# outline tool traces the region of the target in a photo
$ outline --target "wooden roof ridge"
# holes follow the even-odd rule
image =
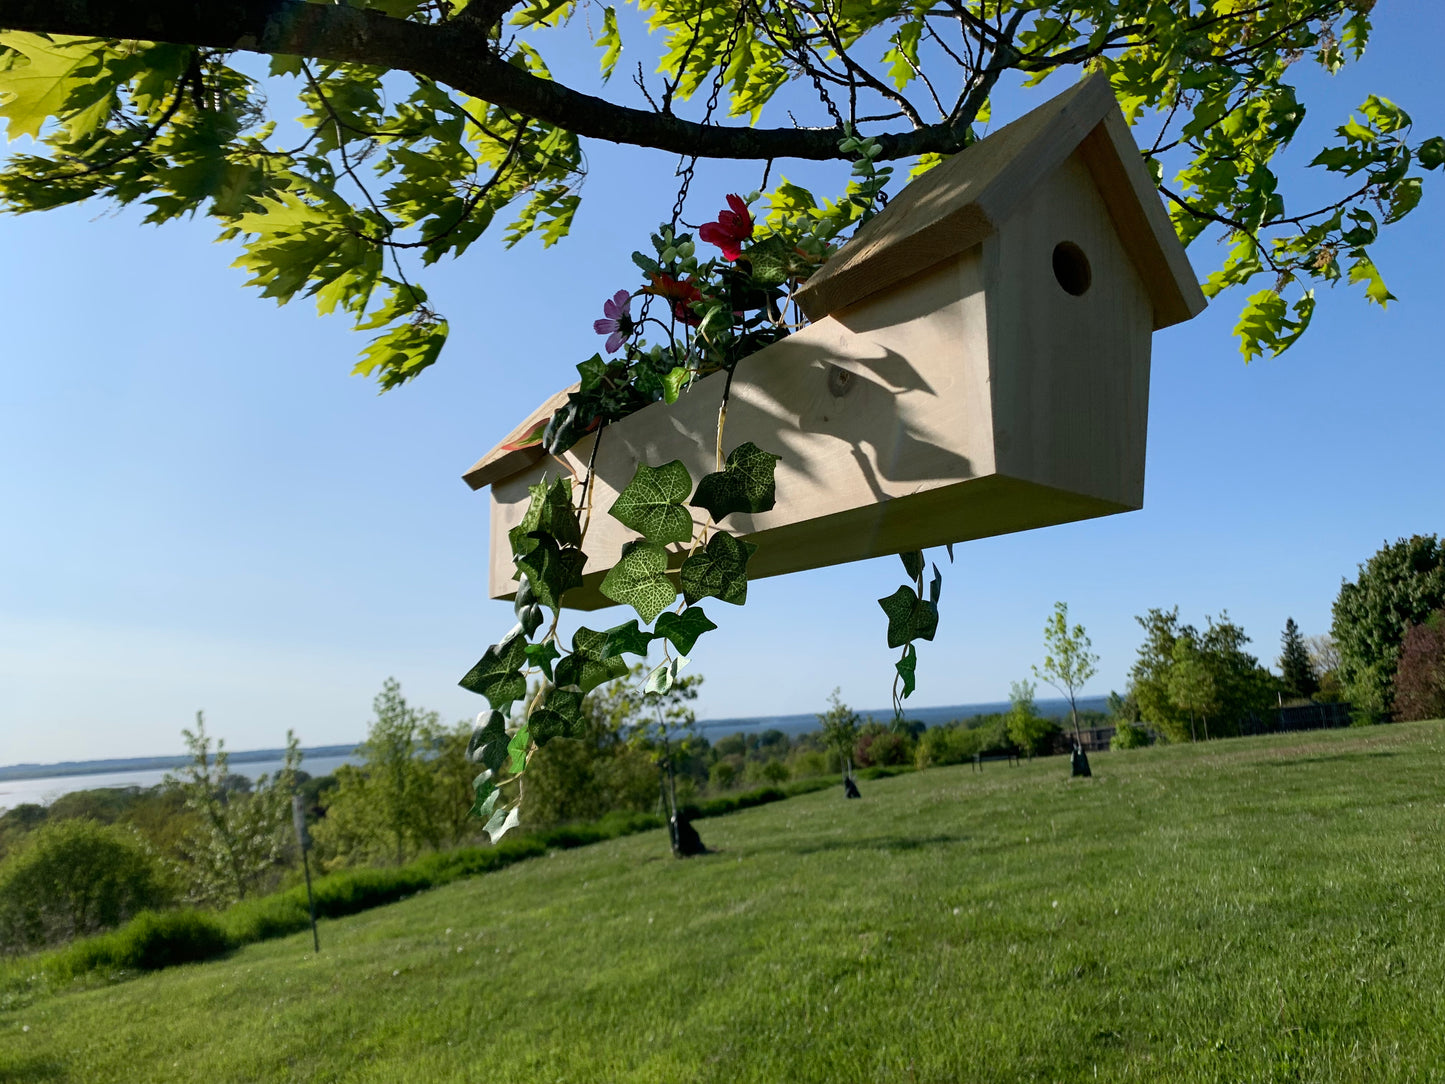
[[[817,321],[984,241],[1039,181],[1078,150],[1094,179],[1127,252],[1138,267],[1154,307],[1154,330],[1190,319],[1207,304],[1105,75],[1092,75],[912,181],[794,294],[805,314]]]

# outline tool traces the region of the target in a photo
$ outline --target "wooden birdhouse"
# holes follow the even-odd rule
[[[747,569],[754,578],[1135,510],[1143,503],[1151,334],[1200,313],[1205,301],[1106,80],[1094,76],[914,180],[803,286],[796,298],[813,323],[738,363],[724,429],[728,449],[747,441],[777,455],[777,505],[765,514],[731,514],[722,525],[759,546]],[[641,464],[682,460],[695,481],[715,468],[715,425],[725,377],[721,372],[698,382],[673,405],[653,404],[607,428],[596,458],[584,586],[567,594],[566,604],[586,610],[612,604],[596,588],[634,533],[604,513]],[[474,489],[492,487],[490,594],[509,598],[517,588],[507,534],[527,509],[529,484],[564,473],[582,477],[593,450],[591,436],[556,460],[535,448],[506,450],[567,398],[562,391],[463,476]]]

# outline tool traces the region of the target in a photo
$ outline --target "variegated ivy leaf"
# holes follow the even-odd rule
[[[678,656],[666,660],[653,669],[648,675],[644,683],[644,694],[664,695],[676,684],[678,672],[688,664],[689,660],[686,656]]]
[[[553,686],[546,691],[541,704],[530,713],[527,726],[532,740],[539,747],[556,738],[580,738],[586,736],[587,724],[582,712],[583,695],[574,689]]]
[[[916,685],[917,654],[915,645],[911,642],[906,645],[904,653],[896,663],[895,668],[902,682],[901,698],[906,699],[915,691]]]
[[[681,567],[680,578],[685,599],[690,605],[705,597],[713,596],[731,604],[744,605],[747,592],[747,562],[757,547],[752,543],[740,540],[723,531],[717,531],[705,547],[690,555]]]
[[[554,610],[560,610],[560,600],[566,591],[582,585],[586,555],[575,547],[559,547],[552,537],[539,531],[533,533],[535,544],[526,555],[516,560],[517,568],[530,582],[540,604]]]
[[[609,514],[650,541],[663,545],[688,541],[692,536],[694,526],[691,514],[682,506],[693,489],[691,476],[679,459],[655,468],[645,463],[639,464],[632,480],[612,504]]]
[[[531,550],[538,533],[554,538],[559,547],[580,547],[582,542],[580,523],[572,503],[571,480],[564,477],[548,482],[544,480],[529,487],[530,498],[527,510],[520,523],[508,532],[514,555],[523,556]]]
[[[667,612],[659,616],[654,627],[655,635],[666,638],[684,656],[689,654],[697,640],[703,633],[718,628],[715,624],[709,620],[700,606],[690,606],[679,613]]]
[[[653,634],[640,629],[636,619],[632,619],[607,631],[603,657],[609,658],[628,653],[643,656],[647,654],[651,643],[654,638]],[[658,619],[659,623],[668,615],[664,615]]]
[[[619,657],[605,655],[609,634],[584,628],[577,629],[573,641],[573,651],[555,666],[555,685],[575,687],[584,694],[606,682],[625,675],[628,665]]]
[[[901,586],[893,594],[878,601],[888,618],[888,644],[890,648],[902,646],[915,639],[932,640],[936,632],[939,616],[937,605],[919,597],[912,587]]]
[[[650,623],[677,598],[677,589],[666,574],[668,560],[666,550],[657,543],[639,540],[625,545],[618,563],[607,573],[600,586],[601,593],[614,601],[633,606],[643,623]]]
[[[514,805],[508,809],[496,809],[485,826],[484,831],[488,834],[490,842],[494,844],[508,832],[520,823],[520,815],[518,806]]]
[[[526,695],[526,683],[520,671],[526,659],[526,640],[520,635],[513,635],[500,644],[489,647],[482,657],[460,681],[461,687],[486,697],[493,709],[501,709]]]
[[[489,770],[478,775],[474,781],[474,802],[467,815],[485,820],[491,818],[500,797],[500,793],[492,778],[493,772]]]
[[[761,450],[751,442],[743,442],[728,455],[723,471],[706,475],[699,483],[691,504],[707,510],[716,522],[735,512],[759,513],[770,510],[775,504],[774,467],[781,457]]]
[[[506,732],[506,716],[500,711],[495,709],[487,713],[479,714],[478,723],[468,743],[467,756],[470,761],[483,763],[490,771],[498,771],[507,758],[508,736]],[[483,714],[487,717],[483,723]]]

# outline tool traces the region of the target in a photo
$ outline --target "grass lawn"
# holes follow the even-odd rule
[[[532,861],[321,927],[323,953],[312,956],[308,934],[248,947],[223,960],[45,997],[0,1015],[0,1081],[314,1082],[793,1081],[1445,1081],[1445,728],[1436,722],[1096,755],[1094,780],[1068,781],[1066,759],[934,770],[865,784],[863,802],[825,791],[698,825],[713,854],[682,863],[667,857],[664,833],[651,832]]]

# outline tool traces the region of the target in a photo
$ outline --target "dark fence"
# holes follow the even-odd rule
[[[1108,750],[1116,728],[1111,726],[1089,728],[1081,728],[1079,737],[1081,746],[1086,753]],[[1053,747],[1048,751],[1052,754],[1063,755],[1071,753],[1075,739],[1072,729],[1066,726],[1055,738]]]
[[[1241,721],[1241,734],[1259,734],[1347,727],[1351,725],[1352,719],[1350,705],[1342,703],[1312,703],[1294,706],[1281,707],[1254,717]]]

